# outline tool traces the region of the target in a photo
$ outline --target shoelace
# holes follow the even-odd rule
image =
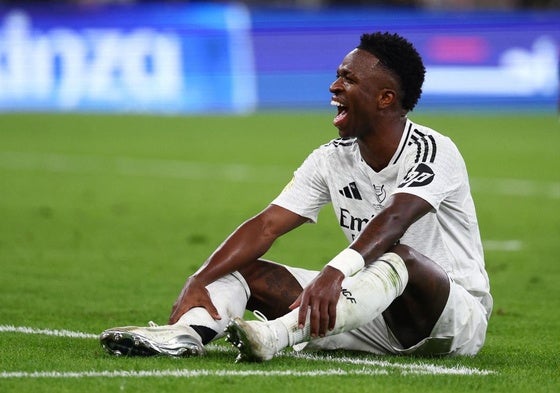
[[[261,322],[265,323],[268,327],[272,333],[272,341],[269,345],[273,345],[275,353],[279,352],[278,341],[278,334],[276,330],[272,328],[267,317],[261,312],[258,310],[253,310],[253,315]]]
[[[149,321],[148,324],[149,327],[157,327],[160,326],[156,323],[152,321]]]
[[[253,314],[259,321],[264,322],[268,322],[268,318],[261,312],[259,310],[255,310],[254,309]]]

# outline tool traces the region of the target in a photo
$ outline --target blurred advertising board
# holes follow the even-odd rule
[[[234,5],[169,6],[148,4],[140,6],[110,7],[87,7],[55,6],[5,10],[1,13],[0,36],[0,110],[81,111],[123,111],[177,113],[223,112],[245,112],[254,110],[256,102],[249,14],[245,8]]]
[[[533,109],[555,110],[558,104],[559,81],[560,12],[537,13],[507,12],[440,12],[362,9],[340,9],[299,15],[278,12],[274,14],[253,12],[252,17],[254,50],[256,58],[260,107],[294,106],[289,100],[299,97],[301,107],[312,106],[319,102],[327,103],[329,98],[328,86],[334,78],[336,68],[345,54],[359,44],[359,36],[364,32],[384,31],[397,32],[412,41],[423,57],[427,70],[426,80],[419,108],[496,109]],[[266,56],[258,55],[266,51]]]
[[[412,41],[423,56],[428,71],[420,109],[509,109],[554,110],[558,107],[559,73],[560,12],[436,12],[366,8],[348,8],[309,10],[249,8],[235,3],[150,3],[116,7],[40,6],[17,8],[0,7],[0,111],[46,111],[191,113],[247,113],[259,109],[328,109],[330,95],[328,88],[344,55],[358,44],[360,35],[365,32],[382,31],[398,32]]]

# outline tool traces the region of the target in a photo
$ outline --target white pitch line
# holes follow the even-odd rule
[[[35,334],[52,336],[72,338],[85,338],[90,339],[99,337],[98,335],[86,333],[70,331],[66,330],[37,329],[29,327],[18,327],[10,325],[0,325],[0,332],[11,332],[29,334]]]
[[[346,371],[337,369],[338,375],[333,370],[306,372],[299,374],[295,371],[278,371],[268,372],[273,374],[259,374],[259,371],[203,370],[173,370],[151,371],[102,371],[80,372],[60,372],[56,371],[36,372],[0,372],[0,378],[70,378],[93,377],[146,377],[151,376],[158,377],[162,376],[195,377],[206,375],[223,376],[263,375],[270,376],[294,376],[298,375],[305,376],[342,375],[375,375],[388,374],[387,368],[394,369],[404,375],[412,374],[419,375],[485,375],[494,374],[495,371],[483,370],[461,366],[446,367],[427,363],[420,363],[408,364],[394,363],[384,360],[377,360],[358,358],[326,356],[299,352],[281,354],[280,356],[313,361],[320,361],[363,366],[362,370]],[[0,332],[11,332],[27,334],[38,334],[61,337],[88,339],[97,339],[99,335],[65,330],[37,329],[29,327],[18,327],[11,325],[0,325]],[[218,345],[208,345],[207,350],[221,352],[236,352],[232,349]],[[383,368],[384,369],[369,369],[364,366]],[[228,372],[236,374],[223,374]]]
[[[48,371],[22,372],[24,371],[6,372],[0,372],[0,379],[31,378],[49,378],[53,379],[58,378],[95,378],[99,377],[106,378],[134,378],[157,377],[170,377],[185,378],[208,377],[263,376],[268,377],[272,376],[281,377],[313,377],[336,376],[361,375],[372,376],[389,374],[386,370],[375,369],[371,370],[366,369],[354,370],[331,369],[311,371],[279,370],[266,371],[260,370],[212,370],[202,369],[198,370],[184,369],[179,369],[175,370],[119,370],[71,372]]]
[[[346,357],[318,356],[313,354],[301,353],[295,353],[293,357],[307,360],[318,361],[325,361],[338,363],[389,368],[401,369],[403,373],[418,374],[445,375],[485,375],[494,374],[494,371],[476,369],[463,366],[445,367],[427,363],[404,364],[391,362],[383,360],[376,360]]]
[[[484,250],[489,251],[498,251],[515,252],[519,251],[523,249],[523,243],[519,240],[483,240],[483,246]]]
[[[212,179],[235,182],[254,182],[265,183],[276,182],[284,180],[288,181],[292,174],[293,169],[276,166],[255,166],[243,164],[227,163],[223,164],[215,163],[194,162],[178,160],[148,159],[142,159],[127,157],[103,157],[91,155],[69,155],[49,153],[11,152],[0,152],[0,168],[11,170],[43,171],[55,173],[115,174],[125,176],[137,176],[197,180]]]
[[[560,182],[555,182],[520,179],[496,178],[471,178],[470,181],[473,191],[477,192],[520,197],[541,197],[551,199],[560,199]]]

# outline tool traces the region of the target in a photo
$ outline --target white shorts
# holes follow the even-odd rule
[[[450,292],[445,308],[429,336],[410,348],[404,348],[394,336],[386,324],[382,315],[362,327],[336,335],[315,339],[304,345],[298,345],[293,348],[297,350],[333,350],[338,349],[364,351],[377,354],[396,354],[430,356],[453,355],[475,355],[480,349],[484,343],[488,324],[487,313],[480,301],[469,293],[461,286],[450,280]],[[298,281],[302,287],[306,287],[319,272],[285,266]]]

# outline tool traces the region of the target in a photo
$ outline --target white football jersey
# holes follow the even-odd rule
[[[389,197],[395,193],[407,193],[416,195],[427,201],[434,208],[431,212],[410,226],[400,241],[425,255],[443,267],[451,278],[479,299],[490,314],[492,303],[475,209],[471,194],[465,163],[455,144],[447,137],[431,129],[407,120],[400,143],[388,166],[378,173],[367,165],[361,157],[356,139],[336,139],[314,150],[296,171],[292,180],[272,203],[285,208],[315,222],[322,207],[332,201],[333,206],[339,225],[350,242],[357,236],[369,221],[383,209]]]

